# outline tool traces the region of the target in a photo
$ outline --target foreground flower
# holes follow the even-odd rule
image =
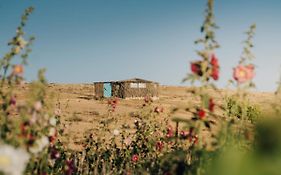
[[[234,68],[233,74],[233,78],[239,83],[244,83],[248,81],[252,80],[255,74],[254,73],[254,66],[250,64],[245,66],[240,64],[239,66],[238,64],[238,66]]]
[[[33,146],[29,148],[29,151],[34,154],[36,154],[42,151],[45,147],[49,145],[50,141],[49,143],[49,138],[45,136],[41,137],[40,139],[36,140],[34,145]]]
[[[183,139],[187,139],[189,135],[189,132],[185,131],[181,131],[180,134],[180,138]]]
[[[57,122],[57,119],[54,117],[53,117],[49,119],[49,124],[53,126],[56,126]]]
[[[24,70],[23,66],[21,65],[14,65],[13,68],[13,73],[12,71],[13,75],[20,76],[23,74]]]
[[[135,162],[137,162],[139,159],[138,155],[134,154],[132,157],[132,161]]]
[[[210,98],[209,101],[208,107],[209,111],[214,112],[215,103],[214,102],[213,98]]]
[[[219,78],[219,68],[217,67],[213,67],[212,69],[211,76],[214,80],[218,80]]]
[[[218,80],[219,78],[219,66],[218,59],[215,54],[213,54],[211,55],[211,59],[210,63],[212,67],[211,70],[211,76],[214,80]]]
[[[212,54],[211,57],[211,62],[210,62],[212,66],[217,67],[219,67],[218,59],[215,54]]]
[[[205,118],[206,113],[203,109],[199,109],[197,113],[197,114],[201,120],[202,119]]]
[[[51,152],[51,157],[52,159],[56,159],[60,158],[60,153],[57,149],[53,148],[51,148],[50,154]]]
[[[191,65],[191,69],[192,73],[197,74],[195,75],[202,76],[203,74],[203,73],[201,69],[201,62],[199,61],[195,62],[192,62]]]
[[[156,144],[156,150],[161,151],[162,151],[162,150],[164,147],[164,143],[162,141],[158,141]]]
[[[71,174],[75,173],[75,168],[76,170],[75,165],[73,160],[67,160],[66,163],[65,175],[73,175]]]
[[[6,174],[15,175],[19,175],[23,174],[27,164],[30,157],[28,153],[25,150],[18,148],[17,149],[9,145],[0,145],[0,172],[2,172]]]
[[[167,128],[167,132],[166,137],[169,138],[173,137],[174,133],[172,126],[170,126]]]

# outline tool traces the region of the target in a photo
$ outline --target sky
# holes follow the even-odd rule
[[[194,52],[201,47],[195,46],[193,41],[201,37],[200,28],[204,19],[204,11],[207,0],[47,0],[0,0],[0,57],[8,50],[7,43],[15,34],[15,30],[19,23],[22,12],[29,6],[35,7],[34,13],[30,16],[25,30],[27,35],[36,37],[29,60],[29,64],[25,71],[25,75],[28,81],[36,79],[38,69],[47,68],[46,76],[49,82],[60,83],[91,83],[95,81],[121,80],[136,77],[156,81],[163,85],[189,86],[189,83],[181,83],[181,81],[190,70],[190,62],[199,58]],[[257,65],[255,81],[258,91],[272,91],[276,89],[281,69],[281,21],[281,0],[275,0],[215,0],[215,19],[220,28],[216,33],[216,37],[221,46],[216,52],[221,65],[221,74],[217,85],[222,88],[227,86],[227,82],[232,76],[232,68],[238,63],[243,47],[242,41],[247,37],[244,33],[252,23],[256,23],[257,27],[253,52],[257,58],[253,61]]]

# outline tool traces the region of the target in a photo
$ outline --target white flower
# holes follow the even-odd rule
[[[37,154],[41,152],[41,150],[42,152],[44,148],[49,145],[49,141],[48,137],[44,136],[40,138],[41,139],[36,140],[34,145],[33,146],[29,148],[29,151],[34,154]]]
[[[19,148],[15,148],[9,145],[0,145],[0,172],[2,172],[6,174],[15,175],[19,175],[23,174],[27,164],[30,157],[30,155],[23,149]]]
[[[113,134],[113,135],[118,136],[120,133],[118,129],[114,129]]]
[[[56,129],[53,127],[49,129],[48,137],[49,136],[54,136],[56,133]]]
[[[53,126],[56,126],[57,122],[57,119],[54,117],[53,117],[49,119],[49,123]]]

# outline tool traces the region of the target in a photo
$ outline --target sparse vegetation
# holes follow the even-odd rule
[[[269,102],[273,109],[268,116],[263,108],[249,100],[248,89],[254,87],[253,79],[254,75],[253,55],[250,50],[253,46],[252,41],[256,25],[252,25],[247,33],[247,38],[242,56],[238,66],[234,69],[233,78],[230,82],[237,87],[237,91],[230,95],[225,97],[221,90],[217,89],[215,85],[220,76],[220,67],[219,60],[215,52],[219,45],[215,38],[216,25],[213,11],[214,1],[208,0],[205,19],[201,28],[202,38],[195,41],[196,44],[203,44],[203,49],[197,52],[199,59],[190,63],[190,71],[184,81],[201,84],[199,87],[190,87],[187,98],[193,99],[185,103],[172,101],[178,96],[166,98],[173,104],[168,107],[166,103],[155,102],[152,98],[147,97],[142,101],[134,101],[137,105],[137,109],[129,114],[116,113],[121,104],[129,108],[128,102],[113,98],[106,101],[100,101],[96,104],[105,108],[106,115],[90,107],[84,110],[74,111],[69,106],[72,100],[67,100],[65,106],[58,98],[57,105],[49,95],[51,87],[47,88],[48,84],[44,76],[44,71],[40,70],[38,74],[38,80],[27,85],[23,83],[23,74],[33,37],[25,41],[24,26],[34,8],[27,8],[22,17],[22,21],[17,29],[16,35],[9,43],[12,49],[1,59],[0,66],[1,75],[0,90],[0,174],[38,174],[42,175],[53,174],[158,174],[186,174],[191,175],[216,174],[279,174],[280,170],[281,155],[280,100],[281,81],[276,92],[276,103]],[[71,136],[71,133],[65,131],[67,124],[70,128],[76,123],[86,122],[92,127],[88,128],[79,127],[74,129],[83,129],[87,132],[76,131],[81,135]],[[78,100],[93,101],[91,96],[75,92]],[[23,86],[28,86],[29,92],[21,100],[19,90]],[[69,148],[71,138],[80,148]],[[13,64],[13,60],[18,56],[22,58],[20,64]],[[84,120],[83,114],[87,116],[87,120]],[[80,111],[89,111],[84,113]]]

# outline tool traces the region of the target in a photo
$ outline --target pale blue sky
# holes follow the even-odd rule
[[[189,70],[189,62],[197,58],[195,51],[198,47],[194,45],[193,41],[201,36],[199,30],[204,18],[203,12],[205,8],[206,0],[68,0],[50,0],[46,1],[30,0],[0,0],[0,52],[2,56],[7,48],[6,43],[14,34],[23,10],[30,5],[35,6],[35,11],[31,16],[26,31],[36,37],[32,54],[30,55],[29,66],[25,74],[28,80],[35,79],[37,70],[43,67],[47,68],[47,77],[49,82],[70,83],[90,83],[94,81],[117,80],[137,77],[157,81],[165,85],[188,85],[188,83],[181,84],[181,80]],[[218,83],[219,87],[223,87],[227,84],[227,80],[232,76],[232,68],[238,61],[243,47],[242,42],[245,38],[243,32],[247,30],[249,25],[253,23],[257,24],[257,34],[254,40],[255,47],[253,51],[256,56],[257,74],[255,81],[259,91],[273,91],[276,87],[276,82],[279,78],[281,62],[281,21],[281,0],[215,0],[215,9],[216,21],[220,28],[216,33],[218,41],[222,46],[217,52],[221,65],[221,77]]]

